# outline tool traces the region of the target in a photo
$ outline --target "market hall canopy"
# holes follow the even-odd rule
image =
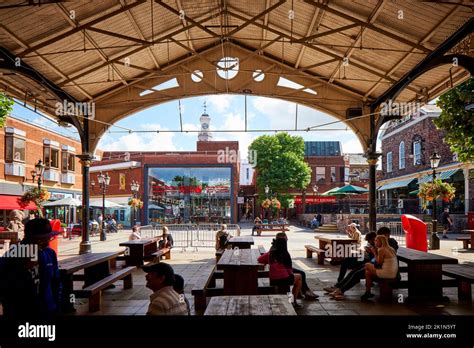
[[[352,129],[366,151],[369,164],[369,204],[371,229],[375,230],[376,142],[378,132],[384,123],[400,116],[397,112],[385,114],[379,112],[392,102],[427,102],[474,75],[474,61],[472,49],[472,32],[474,28],[471,2],[360,1],[270,0],[183,1],[179,0],[109,0],[89,2],[72,2],[56,0],[32,1],[14,0],[0,3],[0,88],[35,110],[42,110],[63,124],[73,124],[78,130],[82,145],[83,203],[88,206],[89,166],[101,137],[116,122],[143,109],[179,98],[226,93],[272,97],[306,105],[331,115]],[[88,232],[84,223],[82,251],[89,252]],[[88,221],[88,209],[83,209],[83,220]],[[316,121],[307,131],[317,130],[319,126]]]
[[[365,148],[369,146],[386,117],[376,117],[376,129],[371,131],[367,115],[389,98],[400,102],[426,102],[469,77],[468,63],[472,63],[472,4],[451,2],[353,1],[340,2],[307,0],[297,1],[275,0],[179,1],[152,0],[83,2],[14,0],[0,4],[0,87],[35,109],[42,110],[60,121],[73,124],[78,128],[83,142],[87,137],[87,153],[95,149],[102,135],[115,122],[145,108],[179,98],[222,93],[251,94],[279,98],[303,104],[327,113],[346,123],[355,133]],[[94,110],[85,108],[76,112],[77,116],[59,115],[57,101],[65,104],[79,102],[94,103]],[[83,114],[94,115],[93,122],[84,122]]]

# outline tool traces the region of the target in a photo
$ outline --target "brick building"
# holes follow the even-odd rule
[[[451,212],[462,213],[473,210],[474,186],[473,179],[469,180],[469,173],[473,177],[474,168],[473,164],[461,163],[457,161],[457,155],[452,153],[448,145],[444,143],[444,131],[436,129],[433,120],[440,115],[440,111],[435,105],[425,105],[418,113],[407,116],[400,120],[391,122],[382,134],[382,167],[383,175],[378,184],[379,207],[382,212],[395,213],[405,212],[414,213],[422,213],[419,200],[416,194],[420,183],[432,181],[432,170],[430,166],[430,156],[436,151],[441,158],[437,173],[437,177],[454,184],[456,188],[456,198],[448,204],[439,202],[438,206],[440,211],[445,206],[449,206]]]
[[[68,197],[82,199],[82,178],[80,161],[74,156],[81,153],[81,143],[75,139],[61,135],[44,127],[40,126],[9,116],[6,123],[5,127],[0,129],[0,226],[6,226],[9,213],[12,209],[21,209],[17,200],[25,192],[38,185],[33,180],[31,172],[35,170],[35,165],[41,159],[45,165],[42,187],[50,192],[52,201]],[[45,209],[50,218],[60,218],[64,220],[67,209],[63,207]],[[81,218],[73,208],[69,213],[74,222]]]
[[[97,174],[101,171],[108,173],[111,178],[107,193],[107,200],[120,204],[123,207],[110,209],[117,221],[129,226],[133,221],[133,212],[127,205],[132,193],[130,184],[134,180],[140,184],[138,196],[143,200],[144,206],[138,213],[136,220],[144,224],[163,222],[237,222],[237,198],[239,183],[238,141],[197,141],[197,151],[191,152],[104,152],[102,160],[93,164],[91,168],[91,181],[96,179]],[[91,197],[97,199],[102,196],[97,184],[91,190]]]

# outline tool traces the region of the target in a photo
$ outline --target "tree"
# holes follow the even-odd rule
[[[13,100],[4,94],[0,92],[0,128],[3,128],[6,122],[7,116],[7,115],[11,113],[13,104],[14,104]]]
[[[458,154],[458,158],[462,162],[474,161],[474,120],[473,109],[468,110],[467,105],[474,103],[474,78],[470,78],[469,80],[445,93],[439,99],[436,104],[442,111],[440,116],[433,121],[438,129],[444,129],[446,133],[445,139],[446,143],[450,145],[451,151]]]
[[[303,190],[308,186],[311,176],[311,169],[304,160],[304,142],[302,137],[296,136],[291,136],[287,133],[279,133],[275,135],[267,135],[261,136],[254,140],[249,149],[257,152],[257,161],[256,168],[258,173],[257,180],[257,187],[260,197],[265,197],[265,185],[269,187],[273,193],[284,193],[291,189]]]

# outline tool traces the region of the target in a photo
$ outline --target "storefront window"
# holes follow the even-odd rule
[[[165,223],[231,222],[231,167],[155,167],[148,170],[148,216],[149,222]]]

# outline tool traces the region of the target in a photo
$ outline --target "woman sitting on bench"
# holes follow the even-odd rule
[[[269,252],[262,255],[258,258],[258,262],[264,264],[269,264],[270,266],[269,272],[270,284],[272,286],[282,287],[287,286],[293,286],[293,304],[294,308],[301,308],[302,306],[296,300],[301,290],[302,282],[301,274],[294,274],[292,267],[292,260],[287,248],[287,240],[284,238],[278,238],[273,240],[273,245]]]
[[[162,238],[159,242],[158,249],[160,250],[164,248],[172,248],[174,243],[172,235],[169,232],[169,231],[168,227],[164,226],[163,225],[162,232],[163,230]]]
[[[393,248],[389,246],[387,238],[383,235],[378,235],[375,240],[375,246],[374,250],[376,261],[378,268],[372,263],[368,263],[365,265],[366,287],[366,292],[361,298],[362,300],[366,300],[375,296],[371,292],[373,281],[377,279],[396,279],[398,272],[398,261],[396,252]]]

